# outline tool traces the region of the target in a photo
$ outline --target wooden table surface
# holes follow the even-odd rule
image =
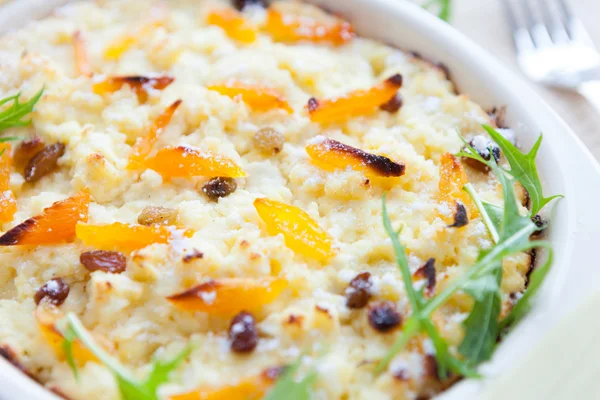
[[[492,52],[503,64],[520,73],[518,66],[509,28],[507,24],[502,6],[502,0],[454,0],[454,13],[452,24],[475,41]],[[578,94],[569,92],[547,89],[534,83],[530,83],[580,137],[596,158],[600,161],[600,113],[590,106],[585,99]],[[583,22],[594,42],[600,50],[600,0],[568,0],[572,7],[573,11]],[[533,0],[544,3],[556,0]]]

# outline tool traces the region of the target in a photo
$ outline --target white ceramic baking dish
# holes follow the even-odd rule
[[[516,130],[519,144],[527,150],[542,131],[544,135],[544,141],[538,157],[538,164],[547,194],[563,193],[566,197],[552,210],[549,238],[555,245],[555,262],[534,309],[522,323],[514,329],[497,351],[492,361],[483,368],[487,377],[479,381],[463,381],[441,396],[446,399],[483,399],[486,384],[523,358],[534,344],[567,312],[573,308],[586,294],[591,293],[600,281],[600,270],[594,262],[598,245],[596,235],[600,233],[600,209],[597,205],[600,197],[600,167],[577,137],[569,128],[529,86],[498,63],[492,55],[446,24],[416,6],[401,0],[308,0],[344,16],[351,21],[362,36],[378,39],[403,49],[417,51],[427,58],[443,62],[448,66],[461,93],[467,94],[482,106],[507,105],[507,123]],[[0,400],[48,400],[56,398],[0,358]],[[42,17],[68,0],[17,0],[0,10],[0,31],[18,28],[31,19]]]

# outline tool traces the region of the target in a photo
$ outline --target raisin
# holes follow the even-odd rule
[[[65,154],[65,145],[61,143],[55,143],[55,144],[47,146],[40,151],[30,160],[25,169],[24,176],[26,181],[31,183],[36,182],[54,170],[57,166],[58,159]]]
[[[414,273],[414,277],[426,279],[425,293],[429,296],[431,296],[435,289],[436,281],[435,258],[431,258]]]
[[[233,0],[233,4],[235,8],[241,11],[246,7],[249,6],[255,6],[253,5],[260,6],[266,8],[267,6],[265,1],[263,0]]]
[[[39,152],[44,149],[44,141],[41,137],[37,137],[37,136],[32,138],[21,141],[15,149],[13,155],[13,162],[16,167],[20,168],[24,168],[31,159]]]
[[[178,211],[174,209],[156,206],[146,206],[141,212],[137,220],[139,224],[149,226],[157,224],[170,225],[176,225],[178,217]]]
[[[467,211],[464,205],[460,202],[456,201],[456,212],[454,216],[454,223],[450,225],[448,225],[448,227],[459,228],[468,225],[469,221]]]
[[[58,306],[62,304],[66,299],[69,293],[70,289],[67,283],[61,278],[56,278],[48,281],[41,287],[37,291],[34,296],[34,300],[37,306],[44,298],[46,302]]]
[[[346,299],[346,307],[355,309],[362,308],[366,306],[371,296],[371,290],[372,284],[370,272],[363,272],[354,277],[345,291]]]
[[[251,352],[257,346],[258,340],[258,336],[255,324],[255,319],[252,314],[242,311],[233,318],[229,330],[229,338],[231,341],[231,350],[237,353],[244,353]]]
[[[210,200],[216,201],[220,198],[225,197],[229,195],[234,192],[237,188],[237,183],[233,178],[223,177],[217,177],[211,179],[203,185],[202,190],[205,194]]]
[[[492,156],[497,164],[500,160],[500,149],[498,145],[484,136],[480,135],[473,138],[469,143],[469,144],[478,154],[482,158],[487,161],[490,161]],[[483,172],[488,172],[488,167],[484,164],[474,159],[469,158],[465,156],[464,160],[468,165]]]
[[[386,333],[392,330],[401,324],[402,318],[400,314],[397,310],[393,302],[389,301],[383,301],[371,307],[368,312],[368,321],[373,328],[379,332]]]
[[[80,256],[80,261],[85,267],[87,269],[92,272],[99,270],[109,273],[118,274],[126,270],[126,258],[121,252],[97,250],[82,253]]]
[[[284,143],[284,139],[283,135],[279,132],[272,128],[263,128],[257,131],[253,138],[253,143],[257,150],[266,155],[273,155],[278,153],[282,150]]]
[[[403,100],[401,95],[399,93],[394,96],[387,102],[381,105],[380,108],[382,110],[391,113],[395,113],[400,110],[403,104]]]

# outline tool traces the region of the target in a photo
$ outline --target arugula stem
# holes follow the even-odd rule
[[[375,370],[375,374],[378,375],[386,368],[391,361],[402,349],[408,342],[411,339],[420,332],[422,327],[421,324],[421,316],[413,316],[406,321],[403,328],[402,332],[396,341],[392,346],[386,355],[379,363]]]
[[[68,313],[66,317],[70,326],[84,345],[87,348],[101,361],[110,368],[123,379],[132,382],[137,382],[120,363],[120,362],[108,354],[100,347],[96,343],[92,336],[83,326],[74,313]]]
[[[422,311],[423,315],[430,316],[436,309],[442,305],[457,291],[465,287],[468,282],[478,275],[482,275],[490,271],[495,267],[494,260],[502,258],[510,254],[521,251],[521,246],[517,249],[512,248],[524,239],[527,239],[537,229],[535,225],[531,224],[524,227],[505,240],[502,246],[495,246],[487,253],[472,267],[465,273],[452,282],[439,294],[426,304]]]
[[[475,204],[482,217],[484,223],[493,239],[494,243],[498,243],[500,239],[499,234],[491,220],[490,216],[485,209],[479,197],[471,183],[467,183],[462,189],[467,192]]]

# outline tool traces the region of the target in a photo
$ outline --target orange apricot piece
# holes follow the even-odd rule
[[[326,170],[331,170],[351,168],[357,171],[363,172],[366,176],[387,177],[398,177],[404,174],[405,170],[405,164],[397,163],[384,156],[368,153],[362,150],[322,136],[317,136],[309,141],[306,150],[312,161],[316,166]]]
[[[297,207],[272,200],[264,198],[259,198],[254,201],[254,207],[263,221],[266,225],[267,231],[270,235],[274,235],[283,234],[286,246],[298,254],[323,262],[335,255],[332,245],[333,240],[328,233],[324,230],[305,212]]]
[[[56,327],[56,322],[62,318],[62,314],[57,310],[51,309],[46,309],[43,307],[38,307],[35,312],[36,319],[41,334],[44,339],[53,350],[59,360],[64,361],[66,357],[63,346],[64,337]],[[72,351],[73,357],[79,365],[83,365],[89,361],[97,361],[97,359],[93,353],[89,350],[76,338],[73,342]]]
[[[177,146],[173,147],[167,147],[159,150],[156,155],[146,160],[145,166],[157,172],[165,179],[178,178],[190,178],[198,176],[211,177],[238,178],[246,176],[245,172],[235,163],[227,157],[217,155],[194,148],[186,146]]]
[[[229,8],[224,8],[222,9],[214,10],[209,13],[207,17],[207,23],[211,25],[215,25],[223,29],[229,38],[244,43],[251,43],[255,41],[257,37],[257,32],[256,28],[249,24],[239,12]]]
[[[249,83],[233,79],[231,79],[222,84],[213,85],[206,87],[210,90],[215,91],[225,96],[235,99],[239,98],[255,111],[262,112],[278,108],[285,110],[289,113],[293,112],[292,108],[279,92],[271,87]]]
[[[163,129],[168,125],[171,120],[174,113],[182,102],[181,100],[178,100],[173,103],[154,120],[151,125],[148,132],[145,136],[137,138],[132,150],[127,168],[130,169],[139,169],[144,166],[144,161],[152,149],[158,138],[158,134],[162,133]]]
[[[363,90],[355,90],[343,96],[335,98],[322,100],[318,100],[314,98],[309,99],[307,107],[310,119],[314,122],[323,124],[332,123],[341,123],[352,117],[368,115],[378,110],[380,106],[384,104],[394,97],[402,85],[402,75],[396,74],[369,89]]]
[[[123,86],[128,85],[136,94],[140,103],[145,103],[147,100],[149,90],[162,90],[171,84],[175,78],[164,75],[162,76],[149,77],[139,76],[116,76],[107,78],[94,84],[92,90],[93,88],[94,93],[101,95],[114,92],[121,89]]]
[[[4,223],[12,221],[13,217],[17,210],[16,201],[15,197],[10,187],[10,174],[12,165],[11,150],[11,145],[8,143],[0,143],[0,223]]]
[[[267,14],[267,18],[264,29],[275,41],[290,43],[305,41],[316,43],[330,43],[334,45],[341,45],[347,43],[355,36],[353,28],[351,24],[345,21],[340,20],[332,24],[328,24],[320,22],[310,17],[302,16],[285,15],[274,9],[270,9]]]
[[[108,60],[118,60],[125,52],[138,43],[141,38],[150,34],[154,30],[162,25],[164,21],[158,20],[153,20],[144,25],[139,29],[133,32],[129,32],[113,40],[107,47],[104,52],[104,58]]]
[[[257,400],[262,399],[269,389],[280,375],[284,372],[285,367],[273,367],[265,370],[259,375],[240,380],[237,384],[231,384],[218,387],[204,387],[189,392],[171,396],[169,400],[221,400],[225,399],[230,400]]]
[[[44,209],[42,213],[24,221],[3,234],[0,238],[0,246],[25,245],[49,245],[72,241],[76,238],[75,231],[75,227],[79,221],[87,222],[90,199],[90,191],[86,188],[69,198],[56,202],[49,207]]]
[[[81,31],[78,30],[73,33],[72,41],[73,39],[73,45],[76,71],[78,75],[90,77],[93,74],[92,69],[85,46],[85,42],[82,36]]]
[[[116,222],[111,224],[105,224],[101,225],[81,223],[77,224],[76,229],[76,236],[86,245],[100,250],[117,251],[128,253],[156,243],[163,244],[169,243],[173,236],[175,228],[166,226],[159,225],[150,226],[130,224]],[[183,235],[190,238],[193,234],[193,231],[186,230]]]
[[[447,204],[452,209],[455,209],[457,200],[464,205],[468,212],[469,218],[475,218],[478,213],[476,208],[468,193],[463,190],[463,187],[469,182],[464,168],[458,159],[450,153],[445,153],[441,155],[440,164],[440,170],[439,193],[438,197],[439,201]]]
[[[283,279],[267,277],[258,279],[242,278],[226,278],[208,281],[183,292],[166,298],[178,308],[189,311],[198,311],[220,316],[232,316],[243,310],[254,312],[259,310],[265,305],[274,301],[287,286],[287,281]]]

